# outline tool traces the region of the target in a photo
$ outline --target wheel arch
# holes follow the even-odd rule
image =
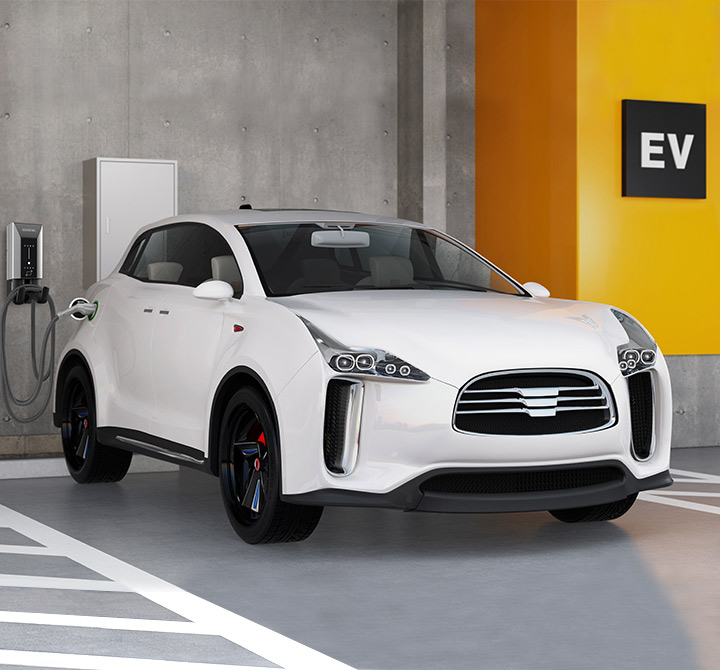
[[[239,366],[227,372],[219,384],[214,396],[211,408],[208,438],[208,452],[210,463],[210,471],[214,476],[219,476],[219,439],[222,416],[227,403],[234,392],[243,387],[252,387],[262,394],[270,409],[275,429],[279,440],[279,423],[275,404],[265,382],[254,370],[245,366]],[[279,466],[282,473],[282,461]],[[280,462],[283,458],[280,452]]]
[[[91,368],[85,356],[78,349],[73,349],[67,352],[60,365],[56,376],[53,412],[53,424],[59,428],[61,424],[60,411],[60,405],[61,393],[65,383],[69,371],[76,365],[81,365],[87,372],[92,388],[93,395],[95,392],[95,383]]]

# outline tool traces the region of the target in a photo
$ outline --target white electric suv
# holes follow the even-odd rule
[[[671,390],[665,360],[649,333],[624,311],[600,304],[551,299],[539,284],[521,285],[459,241],[419,223],[346,212],[269,210],[243,210],[169,218],[141,229],[114,273],[91,287],[87,296],[97,310],[78,325],[58,367],[54,420],[61,431],[67,466],[77,482],[118,481],[126,474],[133,451],[197,468],[218,477],[229,520],[242,539],[251,543],[302,540],[314,530],[325,505],[379,506],[406,510],[473,513],[547,510],[565,522],[615,519],[630,509],[639,491],[670,485]]]

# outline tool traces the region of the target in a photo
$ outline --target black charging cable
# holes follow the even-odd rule
[[[60,313],[56,313],[54,302],[47,287],[31,284],[26,284],[16,288],[9,293],[0,312],[0,394],[9,416],[18,423],[30,423],[40,418],[47,408],[52,397],[55,361],[55,327],[60,318],[71,314],[79,318],[94,314],[96,306],[90,304],[84,299],[76,299],[70,307]],[[35,387],[27,398],[20,398],[13,392],[8,372],[6,344],[6,325],[9,308],[13,304],[19,305],[30,303],[31,311],[31,336],[30,340],[32,371],[35,378]],[[36,332],[36,304],[47,304],[50,312],[50,320],[43,335],[39,351],[37,351]],[[26,407],[35,403],[40,395],[44,382],[49,382],[47,394],[38,410],[29,417],[19,417],[13,408]]]

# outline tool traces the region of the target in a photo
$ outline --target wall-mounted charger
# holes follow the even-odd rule
[[[28,284],[40,285],[43,275],[43,225],[26,223],[13,222],[7,225],[6,243],[7,255],[7,290],[8,294],[17,287]]]

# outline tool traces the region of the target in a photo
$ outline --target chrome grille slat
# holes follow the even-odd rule
[[[575,411],[600,410],[606,410],[610,408],[607,404],[602,406],[584,407],[543,407],[521,408],[514,408],[491,410],[458,410],[455,414],[492,414],[515,413],[528,413],[536,410],[553,409],[558,412]]]
[[[526,402],[527,398],[504,398],[500,399],[472,400],[458,400],[459,404],[486,404],[497,403]],[[604,399],[602,395],[595,396],[580,396],[558,397],[548,397],[548,399],[556,400],[558,402],[578,401],[591,400],[596,401]],[[546,398],[537,398],[541,400]]]
[[[504,435],[537,435],[588,432],[607,428],[615,422],[615,407],[610,389],[601,378],[589,371],[559,370],[518,370],[487,374],[474,378],[463,387],[456,402],[453,424],[456,429],[470,434]]]
[[[514,392],[518,394],[528,389],[521,389],[517,387],[513,387],[511,388],[485,389],[477,390],[468,390],[464,391],[464,394],[479,393],[507,393]],[[599,385],[592,385],[590,386],[575,386],[557,387],[557,391],[571,391],[600,390]]]

